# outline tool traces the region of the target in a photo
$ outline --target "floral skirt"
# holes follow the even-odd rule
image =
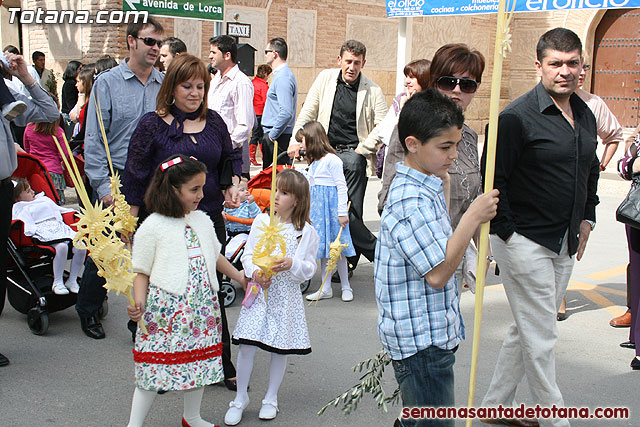
[[[190,278],[184,295],[173,295],[150,284],[145,314],[143,318],[148,332],[147,336],[138,328],[135,344],[134,355],[136,385],[141,389],[154,391],[161,390],[186,390],[219,382],[224,379],[221,359],[222,349],[222,331],[220,307],[216,292],[212,288],[204,259],[199,250],[199,244],[188,226],[185,230],[193,236],[187,236],[196,247],[189,246]]]
[[[64,205],[66,201],[65,198],[64,192],[66,185],[63,174],[48,172],[53,182],[55,188],[60,199],[60,205]]]

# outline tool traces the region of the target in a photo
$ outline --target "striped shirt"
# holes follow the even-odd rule
[[[459,307],[459,300],[455,277],[451,277],[443,289],[433,289],[423,277],[432,269],[444,261],[447,243],[453,232],[444,197],[441,180],[435,176],[425,175],[398,162],[396,172],[382,216],[375,257],[375,287],[377,303],[379,309],[378,332],[384,348],[393,360],[405,359],[430,346],[434,346],[444,349],[454,349],[464,337],[464,327]]]

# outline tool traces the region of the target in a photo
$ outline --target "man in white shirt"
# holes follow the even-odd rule
[[[237,64],[237,44],[232,37],[225,35],[210,38],[210,51],[209,58],[213,67],[219,71],[212,79],[208,95],[208,107],[218,113],[227,125],[234,149],[242,150],[242,160],[243,158],[242,175],[248,177],[250,165],[248,141],[254,124],[255,114],[253,108],[253,98],[254,92],[252,83],[249,79],[239,68]]]

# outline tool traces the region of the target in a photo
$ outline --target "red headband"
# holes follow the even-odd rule
[[[182,163],[182,161],[183,161],[181,157],[177,157],[175,158],[170,160],[166,162],[161,164],[161,171],[166,171],[169,167]]]
[[[166,162],[161,164],[161,171],[165,171],[170,167],[179,164],[183,161],[181,157],[177,157],[175,158],[170,160]],[[197,159],[193,156],[189,156],[190,159],[197,161]]]

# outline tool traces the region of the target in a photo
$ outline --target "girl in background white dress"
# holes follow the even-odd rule
[[[241,259],[246,277],[251,277],[264,289],[268,289],[266,300],[264,292],[260,292],[251,307],[242,307],[232,339],[233,344],[239,344],[237,364],[237,393],[225,416],[225,425],[236,425],[241,421],[243,412],[250,402],[247,390],[253,366],[253,362],[257,347],[270,352],[271,358],[268,390],[262,402],[259,418],[265,420],[274,419],[278,411],[277,394],[286,369],[286,354],[309,354],[311,350],[300,284],[312,278],[316,271],[316,255],[318,248],[318,235],[309,221],[309,187],[307,179],[298,171],[287,169],[277,174],[276,185],[275,213],[286,228],[280,233],[286,238],[286,253],[276,260],[272,270],[275,274],[268,280],[252,261],[255,246],[262,234],[261,227],[269,224],[269,214],[260,214],[255,218]]]

